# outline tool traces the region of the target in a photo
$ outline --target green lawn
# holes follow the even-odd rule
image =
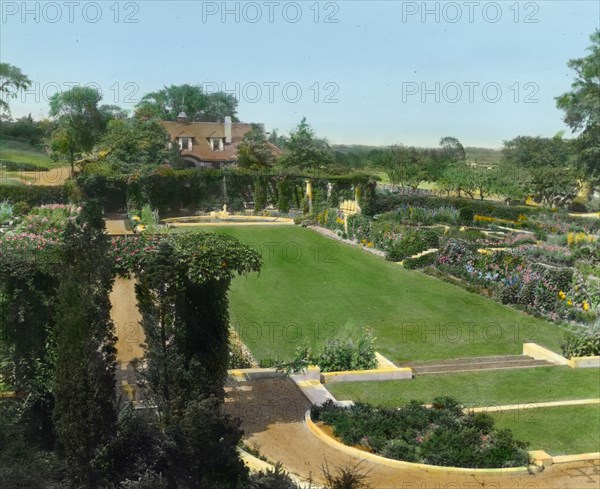
[[[497,427],[511,429],[515,438],[530,442],[529,450],[544,450],[552,455],[568,455],[600,451],[600,405],[590,405],[588,406],[572,406],[501,412],[493,414]]]
[[[64,161],[55,162],[42,152],[36,151],[26,143],[7,140],[0,140],[0,160],[4,160],[22,163],[30,163],[51,168],[65,165]]]
[[[336,399],[343,400],[365,401],[371,404],[395,407],[402,405],[414,399],[429,403],[437,396],[446,395],[456,398],[465,405],[471,407],[556,401],[574,399],[600,399],[600,371],[596,369],[573,369],[566,367],[541,367],[537,368],[482,372],[470,372],[432,376],[419,376],[410,380],[367,382],[353,382],[332,384],[327,386]]]
[[[364,326],[372,328],[377,338],[376,347],[383,355],[398,363],[411,359],[435,359],[498,354],[521,354],[523,340],[537,341],[557,351],[563,335],[556,326],[415,271],[410,271],[381,258],[321,236],[301,227],[229,226],[225,227],[204,227],[205,231],[228,233],[262,250],[264,265],[262,274],[234,279],[230,296],[232,324],[258,360],[269,358],[290,359],[297,346],[307,343],[322,343],[331,338],[356,337]]]

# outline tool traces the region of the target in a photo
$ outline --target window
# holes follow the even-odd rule
[[[192,148],[192,141],[190,137],[180,137],[179,140],[180,149],[185,150],[191,150]]]
[[[211,138],[211,147],[213,151],[222,151],[223,149],[223,143],[222,138]]]

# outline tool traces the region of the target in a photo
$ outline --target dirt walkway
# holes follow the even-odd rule
[[[535,475],[508,475],[503,477],[486,475],[463,475],[434,473],[421,469],[407,470],[389,467],[367,460],[361,460],[341,452],[314,436],[304,422],[304,415],[310,404],[290,379],[270,379],[239,382],[232,382],[228,385],[226,406],[229,413],[240,417],[248,445],[255,447],[272,462],[280,461],[287,470],[305,479],[311,477],[318,482],[322,482],[321,468],[326,462],[331,469],[340,466],[355,466],[359,463],[361,471],[368,474],[369,482],[374,489],[431,489],[435,488],[472,489],[484,488],[493,489],[523,488],[540,489],[598,489],[600,485],[600,467],[598,463],[582,462],[554,465]]]
[[[133,234],[125,228],[125,224],[124,217],[118,217],[108,216],[105,219],[106,231],[108,235],[116,235]]]
[[[66,166],[62,167],[58,167],[45,171],[25,171],[15,172],[14,177],[20,179],[25,185],[52,186],[62,186],[70,176],[70,166]]]

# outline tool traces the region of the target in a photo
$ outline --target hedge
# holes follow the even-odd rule
[[[44,165],[40,165],[32,163],[18,162],[11,161],[7,160],[0,160],[0,165],[7,171],[48,171],[50,168]]]
[[[470,209],[475,214],[516,221],[520,215],[530,215],[548,212],[548,208],[519,205],[507,205],[490,201],[447,197],[414,195],[400,195],[392,194],[388,195],[376,194],[370,208],[370,213],[373,215],[391,211],[403,205],[417,206],[427,208],[437,208],[445,206],[452,206],[458,209]]]
[[[210,210],[220,206],[225,202],[224,179],[226,183],[226,198],[229,208],[237,208],[241,202],[252,202],[256,200],[256,183],[260,178],[259,193],[259,208],[271,204],[285,209],[291,205],[297,207],[301,205],[304,194],[305,177],[301,175],[260,173],[237,169],[196,169],[178,170],[162,167],[150,173],[141,174],[105,176],[92,173],[80,175],[77,179],[77,184],[85,196],[101,198],[105,209],[124,209],[129,201],[135,201],[138,208],[147,203],[161,210],[177,211],[181,209],[195,209]],[[354,185],[360,188],[361,204],[367,207],[371,204],[374,184],[366,175],[351,174],[347,176],[331,177],[331,182],[337,192]],[[329,177],[313,180],[314,196],[325,199]]]
[[[0,201],[7,201],[13,204],[20,202],[25,202],[31,206],[35,206],[52,203],[66,203],[67,199],[65,188],[64,186],[22,186],[0,185]]]

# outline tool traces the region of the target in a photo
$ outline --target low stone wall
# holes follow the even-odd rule
[[[568,359],[550,350],[535,343],[523,343],[523,354],[531,357],[537,360],[545,360],[551,363],[559,365],[567,365],[572,368],[600,368],[600,356],[576,357]]]
[[[600,356],[590,356],[588,357],[572,357],[569,361],[569,366],[572,368],[600,368]]]
[[[524,475],[541,470],[541,466],[529,467],[521,467],[490,469],[474,469],[455,467],[448,467],[414,463],[386,458],[381,456],[354,448],[347,445],[330,436],[312,421],[309,410],[306,412],[305,419],[306,425],[313,434],[318,438],[336,449],[356,458],[357,460],[366,459],[384,466],[407,470],[421,470],[432,473],[454,475],[490,476],[507,475]]]
[[[365,381],[394,380],[411,379],[413,375],[412,369],[408,368],[400,368],[396,369],[385,369],[363,370],[321,373],[321,382],[324,384],[340,382]]]

